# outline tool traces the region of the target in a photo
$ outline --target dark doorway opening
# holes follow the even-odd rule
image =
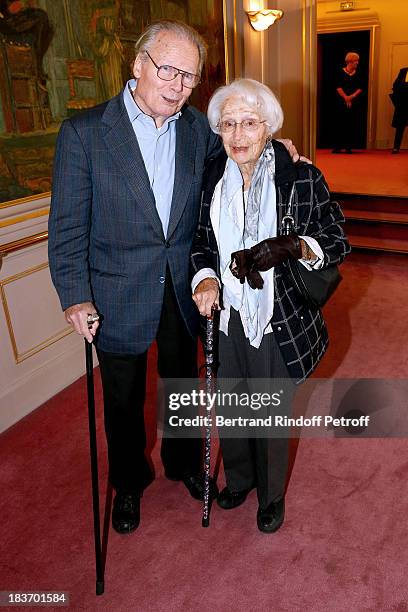
[[[318,73],[317,110],[317,148],[331,148],[334,144],[333,139],[335,127],[334,123],[333,110],[335,106],[336,86],[335,82],[337,73],[345,65],[344,59],[347,52],[353,51],[359,54],[360,60],[358,70],[362,79],[363,87],[360,103],[361,107],[361,120],[356,128],[354,140],[352,147],[358,149],[365,149],[367,145],[368,76],[369,70],[370,30],[360,30],[349,32],[342,32],[318,34],[317,41]]]

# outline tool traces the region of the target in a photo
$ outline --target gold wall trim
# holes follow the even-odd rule
[[[225,81],[227,85],[230,81],[230,72],[229,49],[228,25],[228,23],[227,0],[223,0],[223,22],[224,44],[224,51],[225,73]]]
[[[48,240],[48,230],[37,234],[26,237],[0,245],[0,268],[1,270],[2,259],[9,254],[45,241]]]
[[[376,121],[375,123],[377,109],[376,104],[377,96],[373,94],[376,93],[378,79],[374,77],[374,66],[378,66],[377,55],[377,41],[379,33],[379,25],[373,25],[371,29],[370,44],[369,82],[368,87],[367,132],[367,145],[369,149],[374,148],[376,140]]]
[[[0,228],[5,227],[23,222],[31,219],[38,218],[42,216],[48,216],[50,209],[49,205],[46,209],[42,210],[34,211],[27,213],[22,214],[12,218],[0,221]]]
[[[328,32],[333,31],[350,31],[354,28],[359,29],[366,29],[372,25],[380,25],[380,21],[377,12],[372,12],[358,15],[353,11],[347,13],[343,12],[337,13],[337,16],[332,15],[327,18],[327,13],[318,17],[317,24],[318,30],[319,32],[327,29]]]
[[[243,15],[242,0],[223,0],[224,39],[225,61],[225,69],[226,85],[242,74],[240,63],[242,60],[238,44],[238,22],[237,24],[238,15]],[[241,7],[241,11],[238,5]]]
[[[8,331],[16,364],[20,363],[68,335],[73,331],[70,325],[59,332],[50,336],[43,341],[24,351],[20,352],[17,346],[16,337],[14,331],[11,315],[7,300],[5,286],[20,279],[42,270],[48,268],[48,262],[45,262],[9,277],[6,278],[0,281],[0,292]]]
[[[25,203],[38,200],[44,199],[51,196],[51,191],[50,191],[42,193],[21,198],[20,198],[13,200],[0,203],[0,209],[16,206]]]
[[[302,7],[302,70],[303,82],[302,86],[303,94],[303,155],[305,155],[314,161],[316,152],[316,135],[317,93],[317,75],[316,71],[317,63],[317,54],[316,17],[317,9],[314,0],[303,0]]]

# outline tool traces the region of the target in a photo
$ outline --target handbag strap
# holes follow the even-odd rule
[[[294,221],[293,212],[293,206],[295,187],[295,183],[293,183],[291,189],[289,198],[285,214],[282,218],[281,225],[281,233],[284,235],[288,235],[294,232],[295,225]]]

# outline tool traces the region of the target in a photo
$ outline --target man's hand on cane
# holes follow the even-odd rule
[[[98,316],[94,306],[90,301],[85,303],[77,304],[70,307],[65,310],[64,313],[66,321],[70,324],[77,333],[85,337],[88,342],[91,343],[99,326]]]
[[[201,315],[204,316],[211,317],[213,309],[219,310],[219,285],[217,280],[213,278],[206,278],[198,284],[192,297]]]

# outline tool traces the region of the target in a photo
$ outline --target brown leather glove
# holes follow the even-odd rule
[[[250,287],[253,289],[263,289],[264,282],[258,271],[252,270],[253,262],[252,254],[250,249],[244,249],[239,251],[238,251],[231,254],[231,259],[230,270],[233,275],[240,280],[241,284],[243,284],[246,278]]]
[[[296,234],[290,234],[264,240],[250,249],[252,257],[252,271],[266,271],[286,261],[291,257],[296,259],[300,259],[302,255],[300,240]]]

